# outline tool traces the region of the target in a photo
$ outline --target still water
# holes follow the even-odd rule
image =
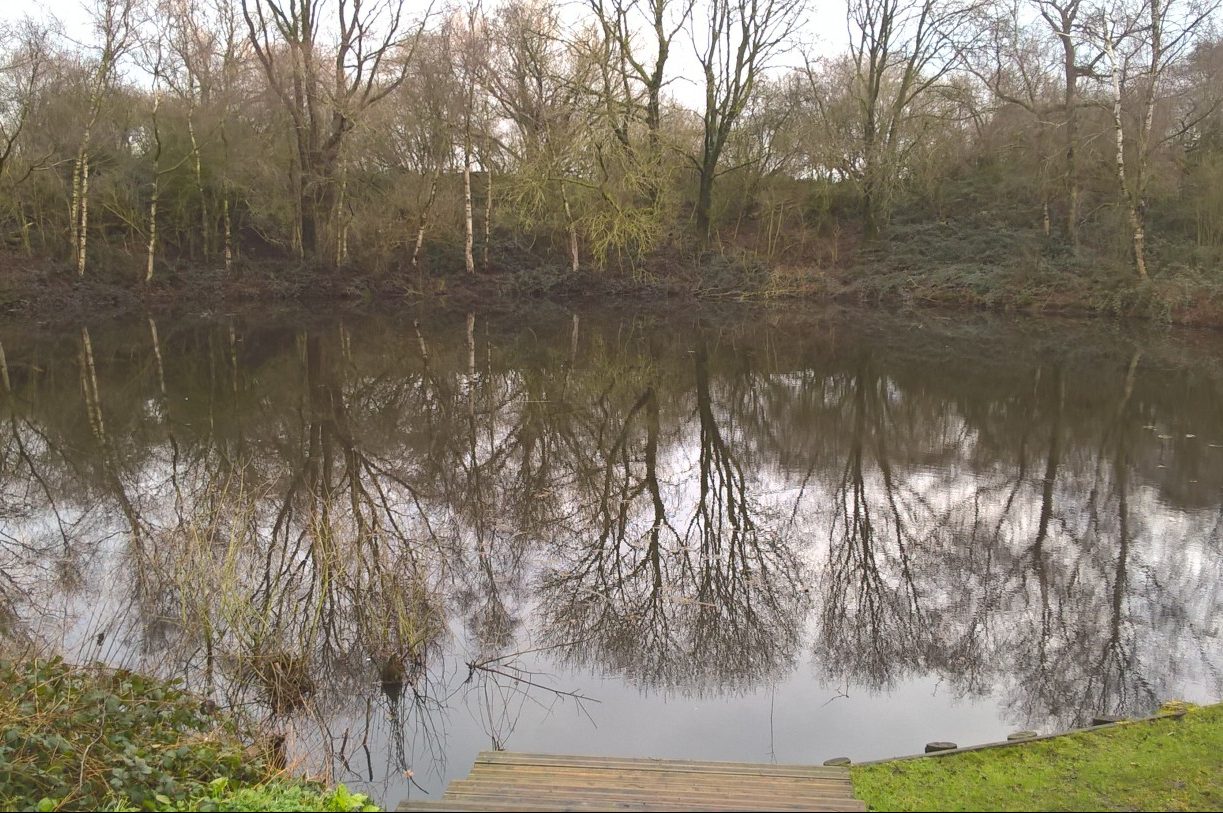
[[[986,742],[1017,728],[1050,729],[1078,724],[1094,713],[1144,714],[1166,699],[1220,700],[1223,684],[1223,336],[984,317],[754,309],[646,313],[546,310],[183,320],[136,318],[64,329],[2,326],[4,407],[0,430],[0,632],[8,649],[36,647],[172,676],[284,735],[299,765],[372,793],[385,804],[438,794],[483,748],[795,763],[918,752],[926,741]]]

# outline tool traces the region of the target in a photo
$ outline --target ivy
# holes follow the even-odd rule
[[[117,809],[146,810],[235,809],[227,799],[235,794],[255,794],[245,801],[249,807],[287,793],[308,803],[341,805],[322,809],[362,810],[369,801],[342,788],[329,792],[311,783],[280,778],[273,767],[247,753],[234,720],[215,713],[178,686],[124,670],[71,667],[59,659],[20,662],[0,661],[0,808],[39,811]]]

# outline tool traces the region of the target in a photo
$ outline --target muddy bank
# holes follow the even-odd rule
[[[542,301],[571,304],[594,301],[636,307],[662,303],[785,301],[794,303],[879,305],[891,308],[965,309],[1028,314],[1091,316],[1216,328],[1223,327],[1223,285],[1201,272],[1174,271],[1140,284],[1119,276],[1113,269],[1021,268],[1013,265],[936,262],[915,266],[885,254],[873,254],[844,269],[763,265],[758,258],[713,256],[633,273],[587,270],[577,274],[550,265],[495,269],[489,273],[387,271],[371,273],[357,268],[321,269],[284,261],[249,263],[231,275],[215,266],[182,266],[167,270],[148,285],[139,280],[139,263],[92,272],[84,279],[56,263],[9,255],[0,257],[0,317],[50,324],[142,312],[196,316],[251,310],[362,308],[389,311],[427,301],[454,308],[507,309]]]

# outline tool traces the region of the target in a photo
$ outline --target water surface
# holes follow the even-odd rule
[[[373,792],[384,803],[437,794],[485,748],[795,763],[917,752],[927,740],[988,741],[1017,728],[1065,728],[1098,713],[1145,714],[1167,699],[1218,700],[1223,693],[1223,340],[1213,334],[1126,331],[1103,324],[766,309],[636,314],[551,308],[507,314],[419,313],[198,321],[136,318],[63,330],[0,326],[5,373],[0,445],[0,630],[7,648],[36,647],[170,675],[284,734],[302,765]]]

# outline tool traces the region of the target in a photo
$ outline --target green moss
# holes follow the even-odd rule
[[[1223,705],[1190,709],[1180,718],[1122,724],[1105,730],[1077,734],[1033,743],[934,758],[891,762],[851,769],[856,794],[874,810],[900,811],[930,810],[1219,810],[1223,803]]]

